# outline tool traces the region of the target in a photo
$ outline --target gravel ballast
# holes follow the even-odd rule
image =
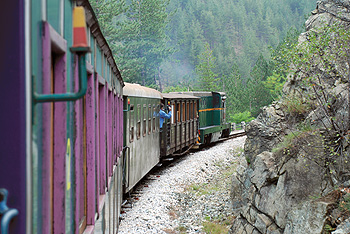
[[[123,214],[118,233],[133,233],[137,234],[142,233],[205,233],[203,230],[203,222],[208,222],[219,219],[223,220],[233,218],[229,190],[230,192],[230,178],[235,166],[239,159],[238,156],[243,148],[246,137],[240,137],[219,143],[212,147],[201,151],[189,154],[176,164],[161,171],[157,176],[151,175],[147,176],[148,180],[147,187],[141,185],[137,189],[141,194],[137,201],[133,202],[132,207]]]

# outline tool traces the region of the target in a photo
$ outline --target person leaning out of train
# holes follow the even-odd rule
[[[161,103],[159,114],[160,120],[160,129],[162,129],[163,123],[165,119],[166,117],[166,119],[170,119],[172,114],[170,105],[169,108],[168,106],[169,111],[168,115],[164,110],[164,105],[165,104]]]

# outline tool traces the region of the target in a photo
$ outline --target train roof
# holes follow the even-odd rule
[[[227,95],[223,92],[216,92],[200,91],[193,91],[189,92],[171,92],[171,94],[182,94],[189,95],[193,96],[200,97],[212,96],[212,93],[218,93],[222,96],[226,96]]]
[[[170,99],[198,99],[201,98],[193,95],[184,94],[172,93],[171,93],[162,93],[163,98]]]
[[[162,96],[160,92],[154,89],[142,86],[140,84],[130,83],[124,83],[125,85],[123,88],[123,94],[124,96],[137,97],[145,97],[149,98],[162,99]]]
[[[124,86],[124,82],[114,59],[113,56],[112,52],[101,30],[96,16],[91,5],[90,5],[89,1],[83,0],[77,0],[76,2],[78,6],[83,6],[85,9],[87,25],[91,30],[91,32],[96,39],[97,43],[105,55],[111,67],[113,72],[116,76],[122,86]]]

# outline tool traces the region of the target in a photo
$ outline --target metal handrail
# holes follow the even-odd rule
[[[1,222],[0,224],[1,228],[1,234],[8,234],[9,232],[9,228],[10,222],[13,218],[19,214],[19,211],[16,209],[11,208],[11,209],[7,207],[7,202],[8,192],[6,189],[2,188],[0,190],[1,199],[0,202],[0,208]]]
[[[86,59],[85,57],[86,53],[90,51],[90,47],[80,47],[76,48],[71,48],[71,51],[77,54],[78,55],[79,73],[79,79],[80,89],[77,93],[73,93],[51,94],[39,94],[34,92],[33,95],[33,99],[35,103],[52,102],[69,101],[73,101],[77,100],[81,98],[86,94],[87,88],[87,80],[86,63]]]

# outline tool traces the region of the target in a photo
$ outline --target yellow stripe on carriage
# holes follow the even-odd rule
[[[210,111],[217,110],[222,110],[225,108],[212,108],[208,109],[204,109],[198,111],[200,112]]]

